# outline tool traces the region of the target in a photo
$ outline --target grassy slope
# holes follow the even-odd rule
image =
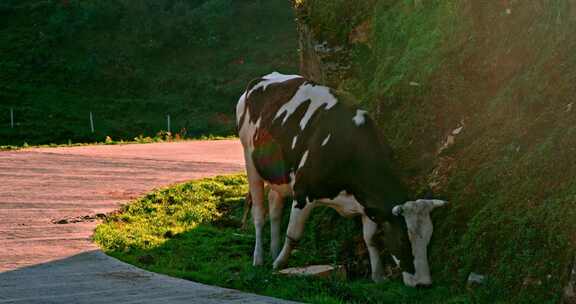
[[[328,40],[331,46],[342,45],[346,51],[323,56],[329,82],[354,92],[371,109],[394,148],[407,179],[417,189],[431,186],[438,193],[449,197],[453,203],[450,210],[442,210],[435,214],[436,229],[431,252],[432,265],[437,276],[461,287],[471,271],[488,275],[489,281],[478,292],[479,299],[486,302],[505,301],[542,303],[557,301],[568,276],[569,264],[576,250],[576,212],[574,206],[576,165],[573,156],[576,145],[576,118],[573,105],[576,88],[576,43],[570,37],[576,24],[576,7],[567,0],[513,2],[507,8],[504,1],[422,1],[422,7],[415,7],[412,1],[365,0],[356,2],[304,0],[300,9],[301,19],[311,26],[320,41]],[[366,44],[350,44],[348,33],[363,22],[371,24]],[[438,152],[451,132],[463,126],[450,148]],[[348,18],[352,24],[344,29],[340,26],[342,18]]]
[[[273,70],[293,73],[297,65],[295,29],[292,12],[287,2],[281,0],[267,1],[195,0],[173,1],[169,0],[105,1],[53,0],[7,0],[0,3],[0,145],[29,143],[33,144],[101,141],[107,135],[115,139],[131,139],[139,134],[152,135],[166,127],[165,114],[171,114],[173,132],[186,128],[189,137],[204,134],[227,135],[233,131],[233,109],[239,93],[250,79]],[[14,108],[17,128],[9,129],[9,108]],[[89,111],[94,112],[96,133],[89,133]]]
[[[323,55],[328,82],[355,93],[376,118],[396,151],[406,179],[417,189],[429,187],[452,200],[452,207],[434,214],[436,230],[431,247],[431,261],[437,286],[429,293],[404,289],[397,284],[372,285],[364,281],[367,258],[354,235],[360,236],[359,227],[354,221],[343,221],[329,211],[319,211],[308,227],[306,249],[307,259],[294,259],[295,264],[314,262],[337,262],[351,266],[354,281],[344,284],[334,281],[320,283],[329,293],[312,288],[315,284],[293,282],[281,285],[268,272],[250,269],[251,240],[244,243],[241,257],[227,257],[221,263],[196,272],[210,257],[201,260],[185,274],[166,269],[187,269],[179,263],[163,265],[172,258],[154,258],[147,268],[213,283],[265,293],[290,294],[290,286],[297,286],[295,299],[320,302],[356,300],[362,302],[373,294],[373,300],[399,302],[430,298],[439,302],[450,301],[543,303],[557,301],[568,274],[568,266],[576,248],[576,212],[574,207],[576,164],[573,159],[576,127],[573,105],[576,75],[575,41],[569,38],[576,21],[574,7],[566,0],[522,2],[510,1],[512,14],[508,15],[502,2],[456,1],[423,1],[423,7],[414,7],[410,1],[387,1],[299,0],[301,19],[313,28],[318,39],[329,41],[331,46],[344,45],[344,51]],[[142,251],[124,245],[108,248],[112,254],[144,266],[149,258],[138,261],[139,256],[161,254],[153,248],[176,248],[181,241],[172,237]],[[195,238],[193,233],[207,231],[230,241],[236,232],[201,225],[182,235],[185,240],[189,237],[201,242],[210,242],[210,238]],[[366,43],[350,44],[350,31],[365,21],[371,25]],[[463,288],[470,271],[487,275],[487,283],[471,292]],[[439,151],[450,133],[459,126],[464,126],[449,148]],[[219,271],[243,258],[241,269]],[[195,259],[199,252],[184,248],[187,259]],[[216,244],[207,244],[205,248],[215,248]],[[324,236],[317,231],[333,232]],[[338,227],[330,229],[314,229],[319,227]],[[452,292],[461,296],[449,297]]]
[[[362,242],[351,241],[350,237],[360,225],[357,221],[343,219],[330,209],[320,208],[313,213],[304,238],[290,260],[290,265],[299,266],[321,263],[346,263],[351,279],[347,281],[336,278],[324,279],[282,277],[271,273],[271,261],[264,267],[251,267],[251,261],[254,239],[252,230],[244,231],[239,228],[244,196],[247,190],[245,176],[229,176],[190,182],[154,192],[122,208],[121,213],[112,216],[95,230],[94,240],[109,254],[146,269],[209,284],[213,284],[271,296],[313,303],[468,303],[471,299],[462,291],[455,291],[442,286],[424,290],[418,290],[404,287],[398,280],[375,284],[365,279],[369,265],[363,262],[367,255]],[[290,213],[286,209],[284,221],[285,226]]]

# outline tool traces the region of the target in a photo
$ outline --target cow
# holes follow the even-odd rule
[[[312,210],[319,205],[333,208],[344,217],[361,216],[364,240],[367,246],[371,265],[371,276],[374,281],[381,281],[385,279],[382,260],[374,237],[377,231],[385,231],[385,244],[392,258],[401,269],[404,283],[409,286],[426,286],[432,284],[427,257],[427,248],[433,229],[429,214],[433,209],[447,204],[444,200],[424,199],[410,201],[408,189],[392,169],[391,149],[381,137],[374,122],[365,111],[357,108],[349,95],[318,84],[298,75],[286,75],[275,72],[251,81],[237,103],[236,112],[237,127],[244,154],[252,206],[252,213],[255,230],[255,246],[253,256],[253,265],[263,265],[262,231],[266,215],[264,203],[264,186],[271,188],[268,195],[271,230],[271,250],[274,271],[284,267],[292,251],[302,236],[305,223]],[[292,198],[290,218],[283,247],[280,252],[280,222],[285,198]]]

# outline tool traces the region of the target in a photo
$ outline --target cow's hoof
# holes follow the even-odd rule
[[[388,279],[389,278],[384,275],[374,275],[374,273],[371,277],[373,282],[378,283],[384,282],[388,280]]]
[[[274,262],[273,265],[273,270],[276,271],[277,271],[283,268],[283,265],[280,265],[280,263]]]
[[[258,258],[259,257],[254,257],[253,262],[253,266],[262,266],[264,264],[263,260],[264,259],[260,257]]]
[[[403,272],[402,275],[403,281],[406,286],[417,288],[423,288],[428,287],[432,285],[432,283],[430,279],[419,279],[415,276],[406,272]]]
[[[273,270],[276,271],[284,268],[286,266],[287,262],[281,259],[276,259],[273,263]]]

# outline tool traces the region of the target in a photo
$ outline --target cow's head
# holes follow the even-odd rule
[[[401,205],[396,205],[391,212],[396,216],[404,218],[405,226],[402,224],[402,233],[396,235],[401,238],[405,253],[401,255],[399,260],[395,257],[396,262],[399,262],[404,272],[402,273],[404,284],[414,287],[419,286],[426,286],[432,284],[427,256],[427,248],[433,232],[433,225],[430,217],[430,213],[433,209],[446,205],[447,201],[432,199],[421,199],[414,201],[409,201]],[[407,258],[412,260],[413,265],[406,261]]]

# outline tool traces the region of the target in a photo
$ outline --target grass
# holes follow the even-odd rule
[[[199,140],[218,140],[237,139],[237,136],[230,135],[226,136],[214,135],[202,135],[197,137],[187,138],[183,138],[178,135],[173,137],[170,132],[160,131],[153,137],[140,135],[131,140],[115,140],[108,136],[106,137],[104,141],[100,141],[85,143],[73,143],[70,141],[65,144],[56,144],[56,143],[37,145],[29,145],[27,142],[22,145],[0,145],[0,151],[19,150],[29,148],[47,148],[70,147],[97,145],[117,145],[138,144],[142,144],[166,142],[175,142]]]
[[[275,70],[287,73],[295,73],[297,66],[297,40],[293,14],[288,2],[281,0],[264,1],[198,0],[173,1],[169,0],[48,1],[42,0],[5,0],[0,5],[0,111],[0,145],[28,145],[94,142],[109,136],[115,139],[130,140],[140,134],[152,137],[159,130],[166,128],[166,115],[171,114],[172,130],[192,138],[207,134],[226,136],[234,133],[233,113],[238,97],[251,79]],[[95,133],[90,133],[89,113],[94,117]],[[14,110],[14,128],[10,128],[10,108]]]
[[[488,282],[474,293],[474,302],[555,303],[560,301],[576,249],[574,202],[576,166],[570,151],[576,146],[573,103],[576,62],[576,44],[569,38],[576,23],[569,1],[556,0],[543,7],[540,2],[424,1],[381,1],[363,0],[349,6],[341,6],[342,1],[303,0],[299,2],[298,19],[312,29],[315,38],[329,40],[329,47],[343,46],[344,50],[336,54],[323,55],[321,67],[350,66],[342,80],[331,74],[325,75],[330,81],[355,93],[375,118],[392,146],[405,179],[416,189],[432,187],[437,194],[451,199],[451,208],[434,213],[435,233],[431,251],[431,265],[438,278],[457,286],[462,284],[471,271],[487,275]],[[369,22],[366,43],[349,42],[350,31],[364,22]],[[460,126],[462,132],[454,136],[456,143],[439,153],[450,134]],[[353,15],[355,23],[343,29],[336,22]]]
[[[252,228],[248,231],[240,229],[244,196],[247,190],[246,178],[242,175],[234,175],[199,180],[156,191],[122,207],[119,213],[109,216],[105,222],[97,227],[93,238],[107,254],[148,270],[186,279],[280,298],[313,303],[471,303],[470,298],[466,292],[441,283],[432,288],[422,290],[405,287],[398,278],[377,285],[368,280],[367,256],[364,252],[359,222],[341,218],[331,209],[316,210],[310,220],[305,237],[289,262],[291,266],[301,266],[320,263],[347,265],[349,279],[285,277],[272,273],[270,260],[262,267],[253,267],[251,263],[254,240]]]

